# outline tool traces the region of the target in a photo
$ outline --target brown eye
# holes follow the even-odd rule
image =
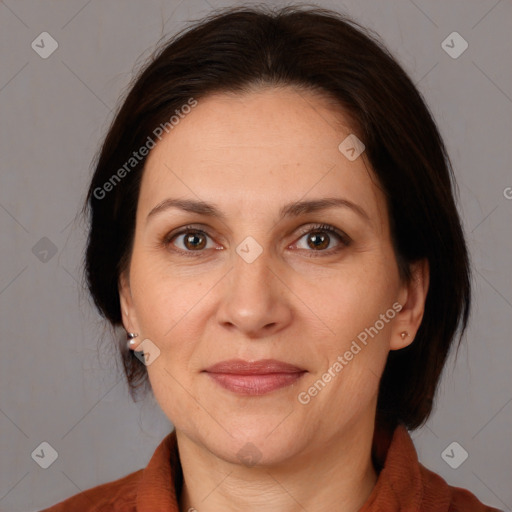
[[[320,232],[315,232],[317,233],[312,233],[308,235],[308,246],[314,249],[324,249],[328,247],[330,242],[330,237],[324,233]]]
[[[166,241],[166,245],[172,245],[177,248],[177,250],[184,252],[202,252],[203,249],[207,248],[207,244],[209,236],[204,232],[196,229],[185,229],[180,232],[168,237]]]
[[[308,251],[306,252],[315,253],[330,254],[339,251],[350,244],[351,240],[347,235],[330,225],[316,225],[308,228],[304,231],[302,236],[299,240],[305,239],[307,248],[314,250],[312,251]],[[299,241],[295,245],[300,249],[304,249],[305,247],[300,247]],[[334,243],[334,248],[329,246]],[[336,245],[336,239],[338,240],[338,244]]]
[[[185,247],[192,250],[203,249],[206,245],[206,238],[203,233],[198,232],[196,233],[188,233],[183,240]]]

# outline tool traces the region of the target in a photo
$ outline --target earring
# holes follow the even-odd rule
[[[134,350],[135,343],[135,338],[139,336],[138,333],[132,333],[128,332],[127,335],[129,339],[127,343],[127,348],[130,350]]]
[[[410,335],[409,334],[407,331],[404,331],[400,333],[401,339],[403,340]]]

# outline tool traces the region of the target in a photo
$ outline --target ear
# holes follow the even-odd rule
[[[139,329],[132,297],[128,273],[124,271],[120,274],[118,288],[120,300],[120,304],[123,326],[127,332],[131,332],[140,333]]]
[[[411,344],[415,337],[421,323],[423,317],[430,276],[428,260],[424,259],[414,263],[411,266],[411,278],[409,282],[403,284],[398,302],[403,307],[396,316],[394,321],[390,343],[390,350],[399,350]],[[404,337],[401,333],[407,333]]]

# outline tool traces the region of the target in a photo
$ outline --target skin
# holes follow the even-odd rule
[[[428,285],[428,266],[424,261],[414,266],[411,283],[402,283],[391,243],[386,203],[364,154],[351,163],[337,147],[353,131],[342,112],[314,93],[288,88],[264,88],[241,95],[218,94],[203,99],[150,153],[144,171],[137,210],[134,245],[129,268],[119,278],[124,327],[139,334],[139,340],[150,339],[161,353],[147,368],[156,400],[175,427],[185,483],[180,499],[180,510],[217,511],[356,511],[364,504],[378,479],[370,458],[379,380],[389,351],[401,349],[412,342],[421,322]],[[219,386],[203,370],[214,363],[234,358],[252,361],[271,357],[308,370],[296,384],[259,396],[241,396]],[[349,347],[357,335],[376,322],[396,301],[404,308],[306,405],[299,403],[298,394],[309,389]],[[279,209],[289,202],[337,196],[352,201],[366,212],[368,220],[349,208],[332,208],[279,220]],[[214,202],[225,215],[224,220],[173,208],[163,209],[147,218],[150,211],[169,197]],[[327,240],[320,250],[311,243],[315,223],[328,224],[346,233],[352,240],[347,246],[334,234],[322,232]],[[254,238],[264,251],[249,264],[235,250],[248,235]],[[237,454],[250,441],[257,449],[257,464],[245,466]],[[186,235],[172,236],[188,224],[207,233],[188,245]],[[405,330],[410,334],[404,340],[399,334]]]

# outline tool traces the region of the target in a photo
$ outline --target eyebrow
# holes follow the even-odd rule
[[[336,207],[347,208],[351,210],[370,223],[370,217],[362,207],[346,199],[339,197],[328,197],[314,200],[297,201],[284,205],[279,212],[279,220],[290,217],[296,217],[318,211]],[[176,208],[192,213],[217,218],[225,222],[227,216],[214,204],[200,200],[169,198],[164,200],[154,207],[149,213],[147,217],[147,221],[153,216],[169,209]]]

